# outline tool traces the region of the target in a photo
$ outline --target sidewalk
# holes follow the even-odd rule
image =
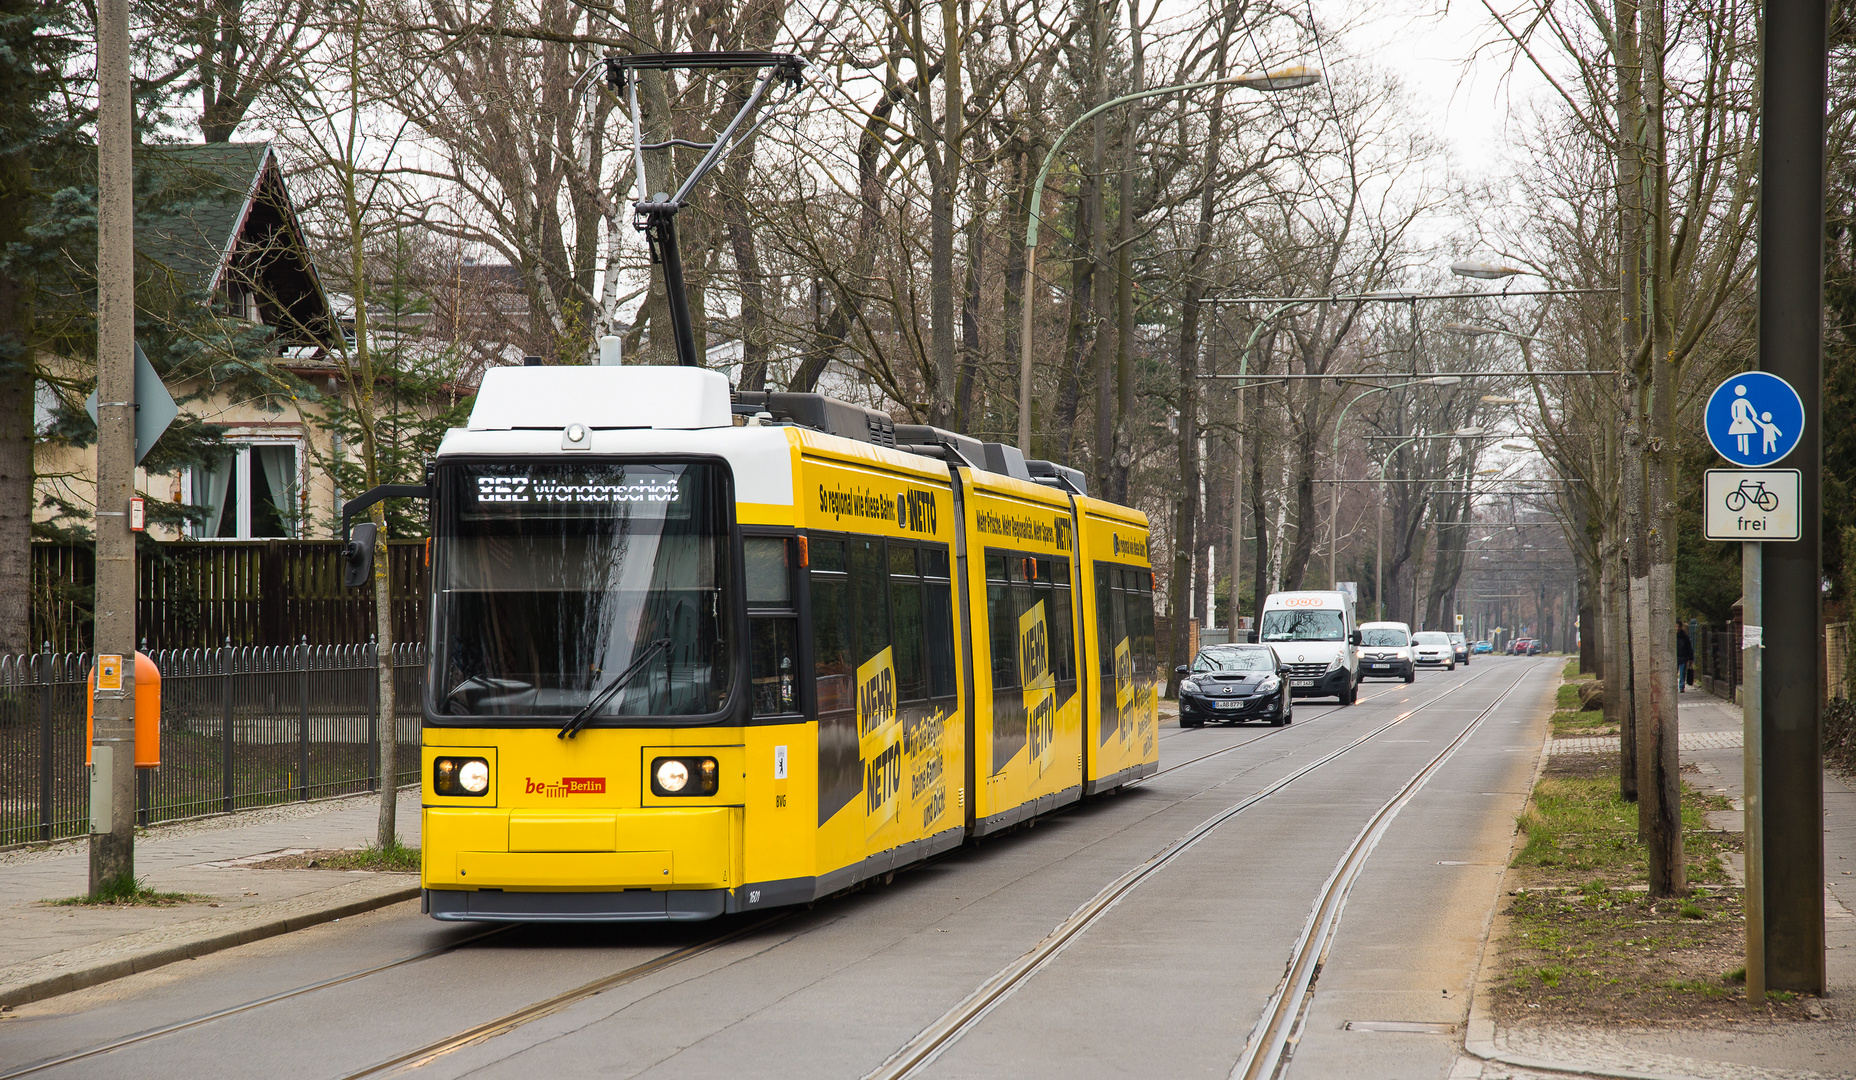
[[[1783,1078],[1856,1077],[1856,914],[1856,789],[1835,774],[1825,774],[1826,898],[1829,994],[1812,1008],[1818,1023],[1742,1023],[1715,1030],[1500,1027],[1487,1008],[1493,954],[1486,954],[1467,1034],[1466,1049],[1479,1060],[1464,1059],[1451,1080],[1492,1080],[1574,1075],[1765,1080]],[[1742,711],[1734,704],[1692,690],[1680,696],[1680,755],[1687,783],[1729,796],[1737,810],[1711,813],[1708,824],[1723,831],[1742,831]],[[1617,751],[1617,738],[1556,739],[1547,745],[1550,754]],[[1744,866],[1736,855],[1732,872],[1739,878]]]
[[[200,895],[203,900],[166,907],[58,907],[43,902],[80,895],[88,889],[88,844],[80,840],[43,849],[0,852],[0,1008],[52,996],[169,963],[417,897],[416,874],[322,870],[260,870],[249,865],[280,855],[311,850],[365,847],[377,837],[378,797],[363,796],[274,807],[157,827],[138,835],[135,856],[136,875],[151,889]],[[411,790],[400,793],[397,830],[403,844],[417,846],[420,832],[419,792]]]

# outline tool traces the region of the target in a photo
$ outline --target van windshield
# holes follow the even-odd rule
[[[1409,644],[1407,635],[1404,631],[1390,628],[1362,629],[1362,645],[1366,646],[1389,647],[1403,647]]]
[[[1274,610],[1263,613],[1260,636],[1264,642],[1305,641],[1340,641],[1344,639],[1342,613],[1336,609],[1319,609],[1315,610]]]

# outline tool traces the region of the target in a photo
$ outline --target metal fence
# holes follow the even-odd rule
[[[162,650],[149,653],[162,675],[161,766],[138,770],[138,821],[142,824],[378,789],[380,728],[375,645],[301,645],[283,647]],[[0,846],[80,835],[88,831],[88,773],[85,765],[88,655],[48,653],[0,656]],[[424,646],[406,643],[393,649],[398,743],[397,786],[417,781]]]
[[[223,645],[289,647],[305,637],[316,645],[361,641],[376,629],[373,590],[343,588],[339,540],[184,541],[160,542],[145,539],[137,543],[137,637],[161,649],[211,648]],[[48,649],[79,653],[95,647],[91,639],[95,568],[91,544],[36,542],[32,545],[31,618],[33,642],[49,642]],[[424,637],[426,573],[423,541],[391,541],[388,546],[394,641],[417,641]]]

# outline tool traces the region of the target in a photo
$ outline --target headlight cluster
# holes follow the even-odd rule
[[[653,760],[651,768],[651,787],[653,794],[663,797],[696,797],[714,795],[718,788],[718,763],[714,757],[661,757]]]
[[[488,792],[490,784],[490,771],[487,759],[475,757],[437,757],[433,765],[433,787],[436,794],[444,796],[483,796]]]
[[[1182,680],[1180,687],[1182,691],[1190,693],[1199,693],[1199,687],[1195,680],[1187,678]]]
[[[1275,692],[1280,686],[1280,679],[1274,675],[1269,675],[1259,682],[1256,693],[1266,695]]]

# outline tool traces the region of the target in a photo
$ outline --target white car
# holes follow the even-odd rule
[[[1414,663],[1418,666],[1442,667],[1453,671],[1455,666],[1455,647],[1446,633],[1434,631],[1421,631],[1412,635],[1412,647]]]

